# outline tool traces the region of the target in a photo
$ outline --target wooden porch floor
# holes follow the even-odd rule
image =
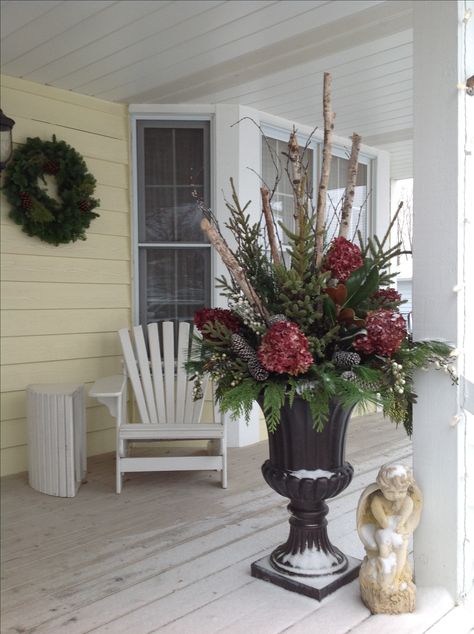
[[[445,593],[436,590],[419,588],[418,609],[413,615],[372,617],[359,600],[357,581],[347,586],[320,603],[250,577],[249,565],[287,537],[286,501],[271,490],[263,480],[259,469],[267,454],[266,442],[249,447],[230,450],[229,489],[221,490],[216,472],[130,474],[120,496],[115,495],[113,456],[109,454],[89,460],[89,477],[75,498],[61,499],[38,493],[28,486],[26,474],[2,479],[3,535],[2,633],[51,633],[83,634],[87,632],[141,634],[159,632],[182,634],[261,634],[321,632],[325,634],[414,633],[429,631],[433,634],[464,631],[445,626],[453,616],[452,605]],[[411,445],[404,433],[377,415],[352,420],[347,445],[348,458],[355,468],[355,479],[346,491],[330,503],[330,534],[333,541],[349,555],[361,557],[363,552],[355,531],[355,510],[361,490],[374,479],[377,469],[384,461],[411,461]]]

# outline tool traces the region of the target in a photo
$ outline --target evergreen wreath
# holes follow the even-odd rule
[[[37,137],[27,138],[26,143],[16,149],[6,169],[6,176],[3,190],[11,207],[9,215],[17,224],[21,225],[24,232],[56,246],[73,241],[86,239],[85,232],[93,219],[100,215],[92,211],[99,205],[100,201],[92,197],[96,184],[95,178],[88,172],[87,167],[81,155],[64,141],[58,141],[54,135],[51,141],[45,141]],[[49,196],[46,189],[40,186],[40,178],[46,187],[45,174],[55,175],[59,202]]]

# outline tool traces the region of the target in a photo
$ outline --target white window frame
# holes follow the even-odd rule
[[[170,122],[174,121],[209,122],[209,132],[210,136],[209,149],[210,185],[210,206],[214,208],[215,174],[215,118],[213,113],[206,110],[204,114],[192,113],[170,113],[168,107],[166,113],[161,114],[156,111],[156,106],[138,105],[129,106],[130,116],[131,166],[131,189],[132,193],[131,236],[132,250],[131,248],[132,268],[132,325],[140,325],[140,270],[139,255],[140,247],[138,225],[138,145],[137,122],[142,121],[157,121]],[[211,252],[210,263],[210,281],[211,289],[210,302],[212,307],[214,301],[215,255],[214,250],[209,246]],[[189,247],[189,243],[179,243],[178,247]]]

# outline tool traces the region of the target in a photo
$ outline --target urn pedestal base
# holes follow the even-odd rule
[[[314,577],[301,576],[285,574],[275,569],[271,563],[270,556],[266,556],[252,563],[251,568],[251,572],[252,576],[269,582],[291,591],[313,598],[320,601],[346,584],[352,581],[358,577],[361,561],[346,555],[348,564],[344,571],[336,573]]]
[[[352,409],[345,410],[338,401],[331,401],[326,423],[322,431],[316,431],[309,403],[297,394],[291,404],[288,399],[280,411],[280,422],[275,431],[269,434],[270,457],[262,466],[262,473],[268,485],[279,494],[289,499],[289,534],[286,542],[277,546],[270,555],[253,563],[251,567],[252,576],[265,580],[295,592],[320,600],[357,577],[361,562],[347,556],[331,543],[327,531],[327,520],[328,506],[325,501],[336,496],[348,486],[353,476],[353,467],[343,459],[345,435]]]

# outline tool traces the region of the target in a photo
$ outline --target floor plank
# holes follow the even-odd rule
[[[359,600],[357,581],[320,603],[250,577],[249,564],[287,538],[287,501],[272,491],[263,480],[259,468],[267,456],[267,442],[229,451],[229,489],[222,490],[216,472],[128,474],[121,496],[114,494],[114,460],[111,454],[88,459],[88,480],[75,498],[63,499],[40,494],[28,487],[26,473],[2,479],[3,552],[2,601],[2,633],[68,634],[107,633],[147,634],[160,631],[187,634],[219,632],[265,634],[319,630],[331,634],[368,631],[373,620]],[[411,444],[403,432],[378,414],[352,419],[348,435],[347,457],[354,467],[354,478],[347,490],[330,502],[330,538],[349,554],[359,557],[364,553],[355,530],[355,509],[362,490],[372,482],[382,462],[411,462]]]

